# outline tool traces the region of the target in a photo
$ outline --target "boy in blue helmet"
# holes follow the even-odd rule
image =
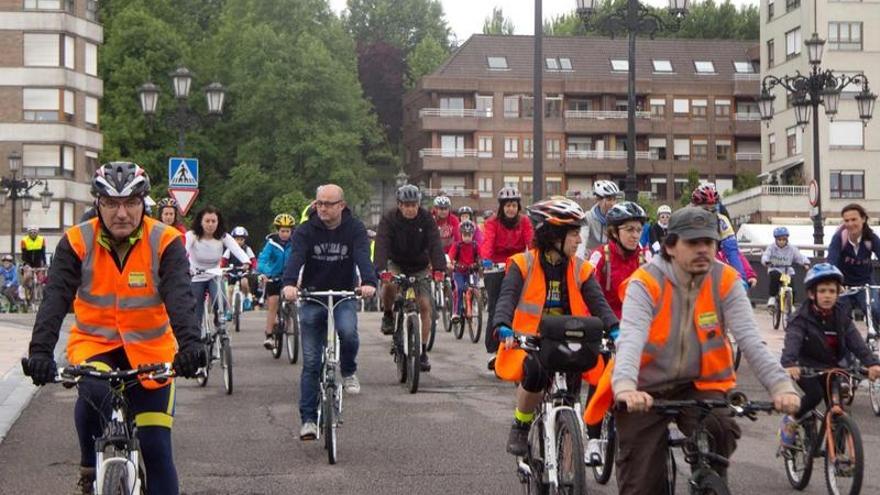
[[[790,276],[794,275],[794,264],[799,264],[807,268],[809,267],[809,260],[795,247],[788,244],[789,232],[787,227],[776,227],[773,232],[775,243],[767,247],[761,257],[761,263],[768,269],[769,285],[768,289],[769,293],[769,298],[767,304],[768,307],[777,305],[776,297],[780,288],[780,279],[783,272]]]

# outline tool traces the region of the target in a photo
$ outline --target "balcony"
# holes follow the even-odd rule
[[[729,210],[731,218],[753,215],[759,212],[762,216],[783,214],[793,216],[807,216],[810,206],[807,198],[809,186],[793,185],[762,185],[727,196],[723,199],[725,207]]]
[[[735,121],[760,121],[761,117],[760,113],[754,112],[737,112],[735,115]]]
[[[608,173],[609,171],[616,170],[622,171],[626,165],[626,151],[570,150],[565,152],[566,164],[566,171],[572,173]],[[660,159],[656,151],[636,151],[636,161],[637,170],[650,166],[650,161]]]
[[[734,94],[737,96],[757,96],[760,92],[760,74],[756,73],[738,73],[734,75]]]
[[[759,113],[753,112],[737,112],[735,115],[735,121],[733,127],[734,134],[737,136],[760,136],[760,132],[761,118]]]
[[[627,111],[613,111],[607,110],[591,111],[568,110],[564,112],[565,122],[565,132],[574,133],[625,133],[627,126]],[[651,132],[651,117],[650,112],[636,111],[636,130],[641,133]]]
[[[491,112],[473,109],[422,108],[419,112],[422,130],[429,131],[474,131],[478,129],[480,118],[492,118]]]
[[[481,198],[494,198],[494,192],[490,191],[480,191],[476,189],[448,188],[428,188],[422,190],[423,195],[430,198],[436,197],[442,195],[452,198],[470,198],[474,199]]]
[[[478,150],[474,149],[455,149],[433,148],[420,149],[419,155],[422,160],[423,170],[452,171],[476,171],[478,168]]]
[[[564,113],[566,119],[596,119],[600,120],[613,119],[628,119],[627,111],[589,111],[567,110]],[[651,118],[650,112],[642,111],[636,111],[636,118],[649,119]]]
[[[737,152],[735,155],[735,161],[760,161],[762,158],[762,152]]]
[[[569,150],[565,152],[567,159],[602,159],[625,160],[627,157],[627,151],[611,150],[597,151],[599,150]],[[658,160],[658,154],[653,151],[635,151],[636,159],[647,159]]]

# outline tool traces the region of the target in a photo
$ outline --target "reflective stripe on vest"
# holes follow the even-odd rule
[[[705,275],[695,300],[693,315],[683,315],[685,302],[680,300],[678,293],[657,265],[649,264],[634,272],[632,279],[642,283],[652,298],[654,317],[642,355],[638,389],[648,389],[673,383],[692,376],[696,389],[727,391],[735,385],[735,376],[730,348],[724,328],[722,302],[738,278],[736,271],[722,263],[713,263],[710,272]],[[688,368],[689,363],[685,361],[680,349],[688,339],[691,345],[697,344],[700,350],[699,369]],[[692,317],[695,334],[681,335],[682,317]]]

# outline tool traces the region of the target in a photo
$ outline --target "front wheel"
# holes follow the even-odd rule
[[[113,462],[107,464],[104,471],[103,480],[100,480],[103,495],[128,495],[131,493],[128,485],[128,474],[125,462]]]
[[[420,318],[418,314],[413,313],[405,316],[405,324],[407,343],[407,352],[405,357],[407,370],[406,377],[407,389],[411,394],[415,394],[418,390],[420,375],[421,329]]]
[[[239,292],[234,292],[233,297],[232,305],[233,309],[233,322],[234,330],[236,333],[240,332],[240,319],[243,308],[242,298],[242,294]]]
[[[716,472],[709,472],[699,477],[699,478],[696,482],[696,486],[692,489],[691,493],[698,495],[729,495],[730,491],[723,479]]]
[[[433,305],[433,316],[430,331],[426,343],[426,350],[430,352],[433,348],[438,324],[438,319],[442,319],[445,331],[451,331],[452,327],[448,324],[450,316],[446,311],[446,304],[436,299]]]
[[[601,460],[601,464],[592,466],[593,475],[596,482],[603,485],[607,484],[610,479],[613,469],[613,464],[616,452],[616,433],[614,417],[611,411],[607,411],[603,419],[601,427],[600,442],[601,446],[600,450]]]
[[[233,362],[232,357],[231,344],[228,338],[225,338],[221,343],[221,352],[220,361],[222,372],[223,370],[224,385],[227,395],[231,395],[233,391]]]
[[[287,352],[287,356],[290,364],[296,364],[298,360],[300,340],[299,336],[300,332],[298,318],[297,314],[292,314],[287,317],[287,322],[284,327],[287,331],[285,334],[285,347]]]
[[[274,359],[279,359],[282,353],[284,344],[284,337],[288,330],[287,326],[289,322],[282,315],[281,318],[276,318],[276,324],[272,334],[273,340],[272,355]]]
[[[558,493],[565,494],[579,495],[585,493],[586,487],[585,476],[583,437],[579,426],[580,421],[572,409],[562,409],[557,415],[556,441],[557,463],[557,479]]]
[[[337,460],[337,420],[335,403],[336,392],[336,385],[331,385],[326,388],[326,395],[322,403],[322,426],[325,444],[323,445],[327,451],[329,464],[336,464]]]
[[[483,302],[480,297],[478,297],[474,291],[471,291],[471,313],[468,317],[469,322],[468,331],[472,343],[478,343],[481,337],[483,322]]]
[[[864,466],[863,446],[860,433],[856,424],[849,416],[842,415],[832,417],[831,438],[832,442],[827,442],[825,456],[825,475],[828,492],[843,495],[856,495],[860,493],[863,478]]]
[[[768,308],[770,312],[772,317],[772,321],[773,329],[775,330],[779,329],[781,317],[781,313],[780,309],[781,301],[777,301],[776,305]]]
[[[869,396],[872,410],[875,416],[880,416],[880,379],[869,382],[868,387]]]
[[[793,310],[793,293],[791,289],[789,289],[783,292],[783,298],[784,304],[780,307],[784,309],[779,313],[782,313],[781,319],[781,323],[784,330],[787,329],[789,316],[790,316]]]
[[[786,476],[791,486],[797,490],[804,490],[809,483],[811,477],[813,465],[813,445],[816,433],[814,419],[807,419],[802,421],[797,425],[797,429],[795,445],[789,448],[785,447],[781,448],[781,454],[783,458]]]

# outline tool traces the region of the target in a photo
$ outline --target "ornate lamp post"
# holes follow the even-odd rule
[[[635,73],[636,39],[638,35],[647,35],[652,38],[663,27],[663,20],[637,0],[628,0],[625,4],[604,15],[596,16],[600,0],[577,0],[577,13],[587,29],[591,24],[596,28],[613,36],[619,33],[628,34],[628,102],[627,111],[628,117],[627,140],[627,172],[624,190],[627,201],[636,201],[638,196],[635,156],[636,142],[635,115],[636,108]],[[677,24],[687,13],[689,0],[668,0],[667,10]]]
[[[8,156],[8,161],[10,176],[0,178],[0,207],[5,206],[7,200],[11,200],[10,252],[15,258],[15,239],[17,216],[16,200],[21,199],[23,212],[29,212],[34,198],[30,195],[30,190],[39,185],[43,185],[43,190],[39,193],[42,209],[47,212],[50,207],[53,194],[48,188],[48,182],[44,180],[32,180],[25,178],[18,178],[17,173],[22,169],[22,155],[17,151],[13,151]]]

